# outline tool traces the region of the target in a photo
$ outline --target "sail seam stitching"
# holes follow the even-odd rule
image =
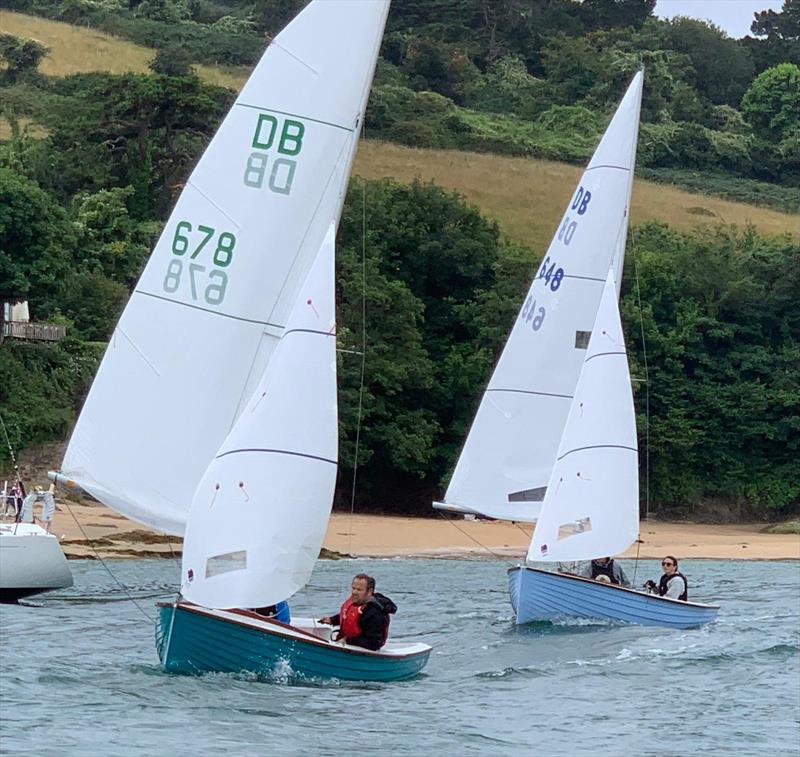
[[[587,276],[583,276],[571,274],[565,274],[564,277],[565,278],[584,280],[592,281],[594,282],[605,283],[605,278],[600,278]]]
[[[557,458],[559,461],[563,459],[567,456],[575,452],[593,449],[613,448],[618,449],[626,449],[634,452],[638,452],[638,448],[625,445],[591,445],[583,447],[577,448],[570,450]]]
[[[597,357],[603,356],[616,355],[626,355],[626,351],[616,351],[612,352],[603,352],[594,354],[586,358],[585,362],[587,363],[591,360]]]
[[[217,316],[245,322],[282,329],[284,326],[266,321],[247,318],[205,308],[158,295],[144,290],[136,289],[134,293],[143,295],[164,301],[173,304],[198,310]]]
[[[300,328],[288,330],[283,333],[282,338],[286,338],[289,334],[296,333],[306,333],[322,335],[322,336],[335,337],[336,335],[334,331],[326,331],[310,329]]]
[[[527,390],[499,388],[488,388],[486,392],[496,392],[517,393],[535,395],[546,396],[560,398],[572,399],[574,395],[567,395]]]
[[[252,452],[261,452],[281,454],[306,458],[330,463],[334,465],[338,464],[336,460],[331,459],[305,453],[287,450],[264,448],[242,448],[224,452],[218,455],[215,459],[219,459],[226,456],[239,453]]]
[[[298,114],[246,103],[236,103],[236,106],[288,116],[323,125],[329,126],[352,133],[356,130],[354,128]]]
[[[625,166],[621,166],[609,164],[600,164],[602,165],[591,166],[586,169],[586,173],[587,172],[598,169],[607,168],[625,171],[626,172],[630,172],[630,168]]]

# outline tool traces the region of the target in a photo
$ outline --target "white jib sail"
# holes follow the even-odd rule
[[[637,72],[582,177],[534,279],[484,395],[444,498],[449,506],[508,520],[534,520],[538,515],[594,321],[608,270],[613,264],[616,278],[621,277],[632,177],[634,169],[643,75]]]
[[[388,9],[388,0],[317,0],[309,4],[271,43],[187,182],[114,333],[70,441],[59,478],[72,481],[120,513],[160,530],[180,535],[198,481],[254,389],[283,330],[298,289],[307,274],[332,219],[338,219]]]
[[[599,309],[562,436],[539,519],[536,526],[528,554],[529,561],[575,561],[617,555],[629,547],[637,537],[639,521],[638,460],[635,414],[627,358],[618,307],[614,276],[611,268],[605,284]]]
[[[197,487],[187,525],[182,563],[182,594],[202,606],[220,608],[266,606],[285,599],[304,586],[310,576],[322,545],[331,509],[337,469],[337,421],[334,283],[334,247],[335,227],[332,223],[317,259],[303,286],[265,375]]]

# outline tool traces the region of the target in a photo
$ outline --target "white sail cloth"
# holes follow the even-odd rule
[[[541,512],[528,553],[529,561],[575,561],[620,554],[636,540],[639,524],[638,455],[635,416],[629,371],[612,268],[608,274],[598,312],[556,457]]]
[[[301,291],[266,373],[200,482],[189,515],[184,545],[181,591],[186,598],[209,608],[263,607],[286,599],[306,584],[318,557],[331,509],[337,469],[336,343],[334,293],[334,249],[335,227],[332,223],[315,263]]]
[[[542,502],[579,374],[609,268],[613,266],[617,280],[621,277],[637,139],[642,86],[642,72],[636,74],[584,173],[534,279],[484,395],[447,490],[444,502],[453,509],[515,520],[531,520]]]
[[[120,513],[162,531],[181,535],[197,483],[261,378],[301,286],[332,222],[339,215],[388,9],[388,0],[320,0],[310,3],[271,43],[190,177],[117,326],[71,438],[58,480],[70,480]]]

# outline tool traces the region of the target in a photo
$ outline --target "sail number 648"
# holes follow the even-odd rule
[[[530,322],[533,331],[538,331],[541,327],[546,315],[546,311],[544,307],[536,308],[537,302],[533,297],[529,296],[524,305],[520,317],[524,320],[526,324]]]

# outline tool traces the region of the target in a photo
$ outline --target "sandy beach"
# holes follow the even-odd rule
[[[530,538],[531,526],[512,523],[456,520],[334,513],[330,521],[324,544],[326,549],[345,555],[382,557],[403,556],[455,557],[494,557],[521,558],[525,554]],[[680,558],[766,559],[800,559],[800,534],[762,534],[763,524],[715,525],[650,521],[641,522],[640,543],[632,546],[623,556],[651,558],[673,553]],[[71,558],[89,558],[97,556],[118,558],[169,556],[180,552],[180,539],[157,533],[122,517],[100,504],[76,504],[59,501],[52,529],[61,539],[65,553]]]

